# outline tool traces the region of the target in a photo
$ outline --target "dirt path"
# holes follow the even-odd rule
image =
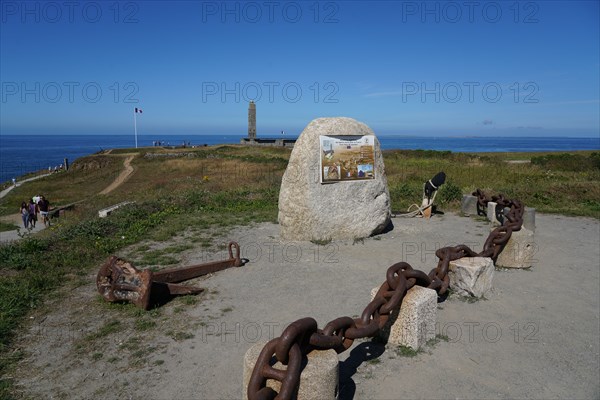
[[[95,270],[30,316],[28,325],[19,337],[18,349],[27,354],[13,376],[21,393],[30,398],[177,399],[241,399],[243,355],[255,342],[277,337],[290,322],[309,315],[317,320],[321,329],[326,322],[341,316],[357,317],[370,299],[370,290],[383,282],[388,266],[402,260],[426,272],[436,265],[435,249],[460,242],[480,250],[491,228],[487,223],[449,213],[432,219],[395,219],[394,231],[358,242],[336,241],[321,247],[309,242],[280,242],[278,225],[267,223],[233,229],[217,241],[237,240],[250,263],[242,268],[229,269],[191,283],[206,289],[202,296],[177,299],[152,312],[136,314],[124,306],[108,306],[98,300],[95,285]],[[448,339],[410,358],[398,354],[398,349],[364,340],[355,342],[351,349],[340,355],[340,399],[457,398],[473,399],[528,398],[545,399],[575,398],[588,399],[600,397],[598,377],[600,356],[599,329],[600,289],[600,224],[599,220],[537,214],[535,240],[537,247],[534,267],[529,270],[497,270],[493,279],[494,290],[485,299],[472,303],[453,296],[439,304],[437,332]],[[186,251],[175,251],[183,266],[225,257],[224,250],[202,248],[197,232],[190,232],[168,243],[141,243],[117,255],[133,261],[159,247],[191,245]]]
[[[131,162],[136,155],[130,155],[125,159],[123,164],[125,168],[111,184],[98,194],[107,194],[111,192],[117,188],[127,180],[133,172],[134,170],[133,166],[131,166]]]

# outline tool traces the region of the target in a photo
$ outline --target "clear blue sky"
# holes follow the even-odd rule
[[[259,137],[280,133],[298,134],[314,117],[349,116],[369,124],[377,134],[446,135],[599,136],[600,113],[599,1],[474,2],[393,1],[371,2],[291,2],[283,1],[233,2],[210,1],[54,2],[2,1],[0,43],[1,104],[1,134],[132,134],[134,106],[144,111],[137,117],[139,134],[241,134],[247,131],[247,100],[256,98]]]

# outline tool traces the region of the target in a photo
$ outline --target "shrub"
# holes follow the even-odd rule
[[[462,198],[462,191],[460,187],[456,185],[451,182],[446,182],[439,190],[438,198],[439,198],[441,203],[444,204],[450,203],[456,201],[460,201]]]
[[[562,153],[560,154],[551,154],[542,156],[532,157],[531,163],[547,169],[567,171],[585,171],[591,169],[600,169],[600,153],[592,153],[589,157],[579,154]]]

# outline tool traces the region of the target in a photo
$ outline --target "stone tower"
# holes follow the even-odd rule
[[[251,139],[255,139],[256,137],[256,106],[254,102],[255,101],[250,101],[248,111],[248,138]]]

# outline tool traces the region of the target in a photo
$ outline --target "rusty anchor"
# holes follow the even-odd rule
[[[177,284],[184,281],[229,268],[243,266],[248,260],[240,258],[240,249],[238,243],[231,241],[228,245],[229,258],[227,260],[210,262],[184,267],[169,268],[158,272],[153,272],[147,269],[139,270],[130,263],[115,256],[111,256],[107,262],[101,267],[97,275],[97,289],[104,299],[110,302],[130,302],[141,308],[148,310],[158,300],[179,295],[189,295],[201,293],[204,289],[197,287]]]

